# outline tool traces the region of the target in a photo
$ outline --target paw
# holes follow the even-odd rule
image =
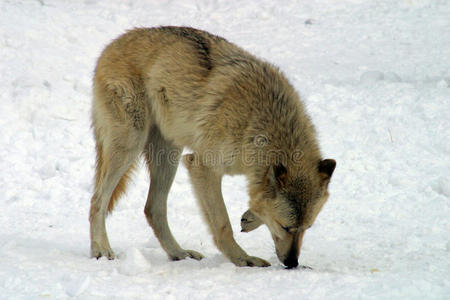
[[[109,259],[109,260],[113,260],[115,257],[115,255],[111,248],[107,246],[105,246],[103,247],[98,244],[99,243],[93,242],[91,246],[91,257],[94,257],[98,259],[103,256]]]
[[[257,257],[251,256],[247,256],[245,257],[241,257],[236,259],[232,259],[232,261],[236,266],[243,267],[247,266],[250,267],[267,267],[271,265],[270,263],[263,259]]]
[[[197,260],[200,260],[204,258],[204,256],[200,253],[196,251],[192,250],[184,250],[180,252],[175,254],[170,254],[169,256],[171,260],[176,261],[184,259],[187,257]]]
[[[261,225],[262,225],[262,221],[249,210],[248,210],[242,215],[241,220],[241,232],[249,232],[257,228]]]

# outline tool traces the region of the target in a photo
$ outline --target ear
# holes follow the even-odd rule
[[[336,161],[332,159],[327,159],[320,161],[318,165],[318,170],[320,174],[324,180],[329,179],[330,179],[335,169],[336,165]]]
[[[269,172],[269,176],[271,176],[271,180],[274,180],[277,184],[278,187],[284,187],[286,183],[287,177],[287,170],[285,166],[281,163],[279,163],[277,164],[272,166],[270,171]]]

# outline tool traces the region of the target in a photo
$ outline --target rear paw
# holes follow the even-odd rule
[[[114,253],[110,247],[102,247],[97,243],[94,242],[91,247],[91,257],[99,259],[99,258],[103,256],[107,258],[108,260],[112,260],[115,258],[115,254]]]
[[[251,267],[267,267],[271,265],[270,263],[263,259],[257,257],[251,256],[245,256],[247,257],[239,258],[231,261],[237,266],[244,267],[246,266]]]
[[[184,250],[180,252],[172,255],[169,255],[170,259],[176,261],[184,259],[187,257],[197,260],[200,260],[204,258],[204,256],[200,253],[196,251],[192,250]]]

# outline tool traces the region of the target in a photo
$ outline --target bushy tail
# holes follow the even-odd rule
[[[132,175],[135,168],[136,163],[133,163],[130,167],[124,174],[118,183],[113,192],[109,202],[107,210],[110,214],[114,208],[115,205],[118,200],[123,194],[126,190],[126,188],[130,180]]]
[[[125,191],[129,181],[130,180],[136,165],[134,162],[125,173],[119,181],[112,194],[110,199],[108,203],[107,212],[111,213],[118,199],[122,196]],[[104,175],[105,171],[107,168],[103,155],[103,146],[101,142],[97,142],[96,147],[97,156],[96,157],[95,185],[96,192],[102,186],[102,182]]]

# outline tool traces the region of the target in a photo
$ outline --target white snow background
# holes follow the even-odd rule
[[[450,299],[450,2],[445,0],[390,0],[368,1],[357,0],[277,1],[96,1],[19,1],[1,0],[0,9],[0,299],[63,299],[72,297],[80,299]],[[338,162],[330,187],[330,199],[306,236],[299,263],[314,269],[285,270],[277,260],[268,230],[262,227],[251,233],[240,233],[240,216],[248,207],[245,177],[226,177],[223,184],[224,196],[237,241],[249,253],[270,260],[270,268],[238,268],[225,259],[216,248],[199,212],[184,168],[180,166],[169,199],[169,220],[173,233],[183,247],[200,251],[207,257],[200,262],[189,259],[177,262],[169,261],[145,220],[143,212],[149,181],[143,167],[107,222],[110,243],[119,257],[114,261],[90,259],[89,254],[89,209],[95,157],[93,137],[90,127],[91,81],[96,60],[105,45],[133,26],[185,25],[200,28],[224,37],[254,54],[279,66],[300,93],[317,128],[323,153]]]

